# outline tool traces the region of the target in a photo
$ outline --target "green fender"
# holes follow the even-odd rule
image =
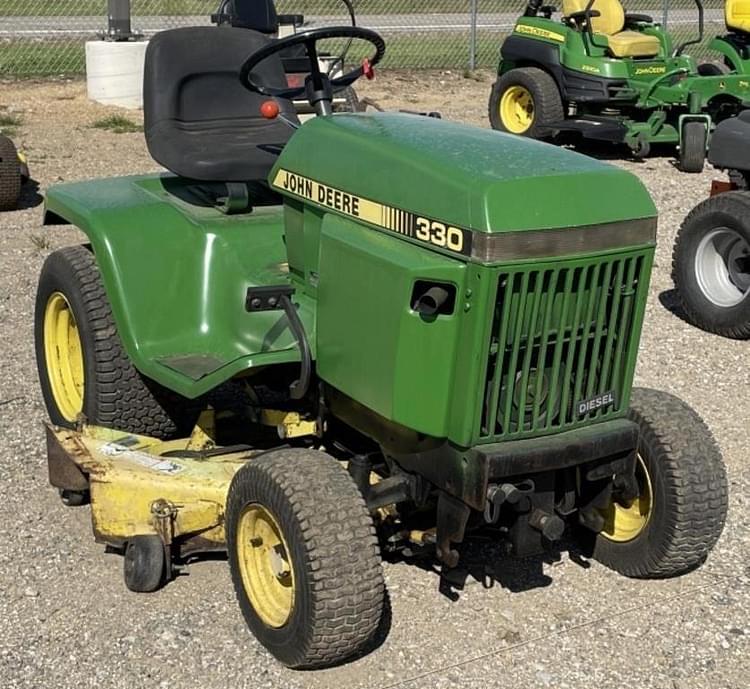
[[[47,192],[45,224],[74,224],[88,236],[99,266],[119,334],[128,355],[140,373],[190,399],[207,392],[242,371],[265,365],[300,361],[300,354],[283,312],[246,313],[245,298],[248,286],[290,283],[283,237],[283,212],[280,206],[258,206],[249,213],[228,216],[194,195],[187,183],[169,174],[115,178],[54,186]],[[299,314],[308,333],[314,333],[315,305],[308,296],[298,293]],[[309,337],[312,348],[316,338]]]
[[[708,45],[708,49],[719,53],[725,56],[730,67],[739,74],[750,74],[750,60],[743,60],[740,54],[735,47],[721,36],[717,36],[712,39]]]

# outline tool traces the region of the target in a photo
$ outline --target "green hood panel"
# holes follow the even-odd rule
[[[579,227],[656,216],[656,210],[646,189],[632,173],[576,153],[529,139],[427,117],[396,113],[377,113],[314,118],[303,125],[287,145],[269,179],[274,180],[278,170],[287,170],[349,193],[472,230],[488,233]]]

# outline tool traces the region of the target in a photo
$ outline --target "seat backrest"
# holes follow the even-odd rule
[[[724,9],[725,15],[725,22],[728,30],[742,32],[750,32],[750,0],[726,0]]]
[[[279,20],[273,0],[230,0],[228,11],[231,17],[232,26],[254,30],[266,34],[277,34],[279,27]]]
[[[622,5],[619,0],[595,0],[591,9],[599,12],[600,16],[592,17],[591,21],[592,29],[595,33],[606,35],[612,35],[617,33],[624,28],[625,18],[625,13]],[[588,4],[588,0],[564,0],[563,5],[563,15],[568,16],[576,12],[580,12],[585,10]]]
[[[149,151],[154,159],[168,169],[183,176],[220,181],[255,178],[258,166],[253,167],[251,158],[240,146],[284,145],[293,130],[281,122],[262,119],[260,107],[269,98],[247,90],[239,81],[239,70],[247,57],[268,44],[270,39],[255,31],[230,27],[186,27],[159,32],[151,39],[146,54],[144,73],[144,132]],[[268,86],[286,87],[286,79],[280,57],[273,56],[260,64],[253,73],[256,81]],[[292,121],[297,121],[296,110],[291,102],[278,100],[282,114]],[[211,131],[212,143],[200,135],[200,131]],[[245,170],[238,161],[244,157],[249,161]]]

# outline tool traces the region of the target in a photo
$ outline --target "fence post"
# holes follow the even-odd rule
[[[114,41],[128,41],[135,37],[132,31],[131,22],[131,4],[130,0],[108,0],[108,22],[107,39]]]
[[[662,27],[665,31],[667,30],[668,14],[670,0],[663,0],[662,9]]]
[[[477,0],[470,0],[470,43],[469,66],[469,70],[476,70],[477,39],[478,4]]]

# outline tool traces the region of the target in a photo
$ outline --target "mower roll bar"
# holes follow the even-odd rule
[[[686,47],[702,42],[704,35],[704,8],[701,0],[694,0],[698,11],[698,26],[699,34],[697,38],[685,42],[676,49],[673,54],[674,57],[680,56]]]

